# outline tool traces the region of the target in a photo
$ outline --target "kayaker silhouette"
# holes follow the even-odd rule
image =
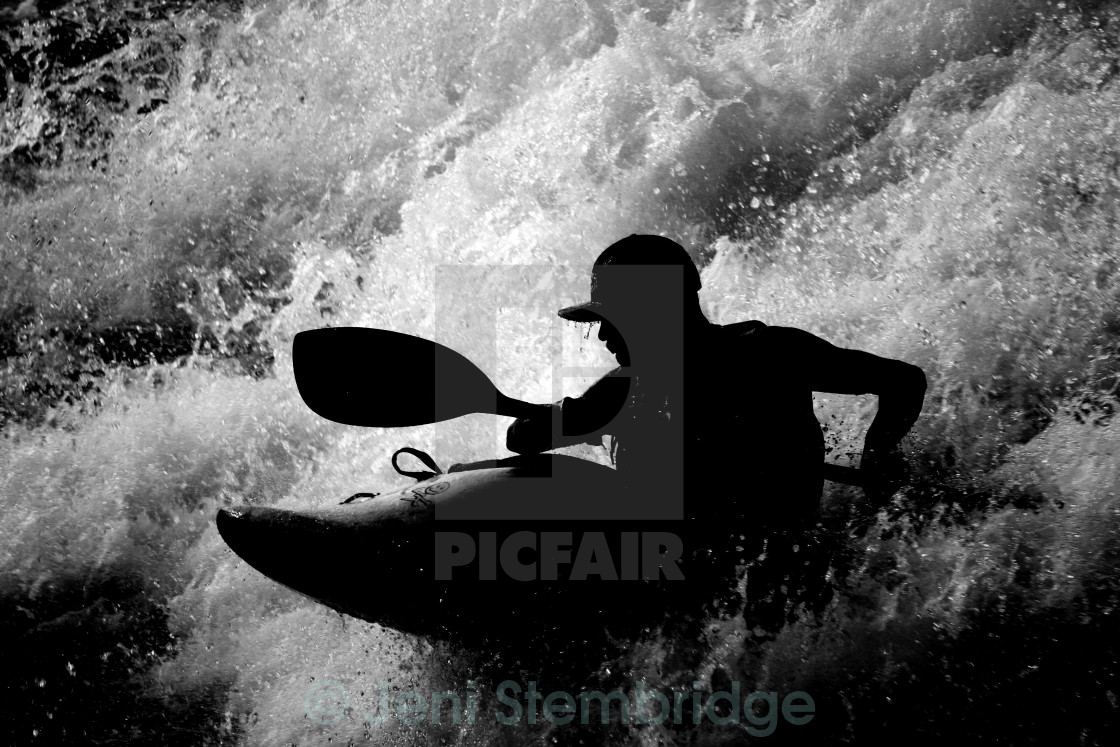
[[[685,248],[666,237],[634,234],[611,245],[595,260],[591,275],[591,300],[558,311],[564,320],[600,324],[598,335],[620,364],[580,395],[539,407],[537,412],[515,421],[507,431],[507,448],[523,455],[580,443],[601,443],[604,435],[611,436],[611,455],[619,472],[650,498],[681,488],[689,534],[698,536],[690,579],[709,578],[718,586],[738,563],[748,562],[748,598],[755,598],[754,622],[768,629],[780,627],[786,600],[780,586],[792,594],[801,552],[818,519],[823,483],[824,438],[814,412],[812,392],[878,395],[878,411],[865,436],[861,469],[872,497],[889,497],[900,460],[896,447],[920,414],[926,386],[924,371],[914,365],[856,350],[840,348],[804,330],[749,321],[722,326],[709,322],[699,303],[700,274]],[[731,536],[713,541],[713,531]]]
[[[495,630],[509,646],[529,649],[558,635],[572,641],[627,636],[661,623],[685,628],[670,639],[693,643],[713,601],[728,611],[742,600],[735,583],[746,565],[747,619],[763,632],[780,630],[802,585],[824,579],[801,558],[822,556],[811,548],[825,471],[822,434],[813,412],[812,391],[879,394],[879,411],[866,436],[861,475],[880,475],[921,408],[926,379],[916,366],[832,345],[806,332],[752,321],[728,325],[710,324],[699,304],[700,275],[683,247],[660,236],[631,236],[610,247],[593,266],[591,300],[559,312],[566,319],[601,322],[600,335],[621,364],[579,396],[542,406],[503,395],[482,370],[451,348],[402,332],[355,327],[303,330],[292,341],[293,374],[303,402],[324,418],[352,426],[388,428],[437,423],[480,411],[514,418],[507,444],[521,455],[441,471],[432,459],[412,448],[398,449],[392,465],[415,484],[347,498],[343,505],[294,510],[262,505],[233,506],[219,510],[216,526],[230,548],[262,573],[341,612],[407,632],[466,642],[492,641]],[[569,455],[540,455],[557,446],[601,439],[611,435],[615,469]],[[421,459],[428,471],[407,471],[397,463],[405,453]],[[888,496],[888,479],[872,490]],[[360,580],[340,569],[361,568]]]

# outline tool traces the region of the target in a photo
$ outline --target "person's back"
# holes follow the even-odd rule
[[[687,398],[684,419],[687,449],[686,470],[690,478],[722,473],[730,478],[724,492],[733,494],[742,510],[757,521],[772,516],[809,519],[820,494],[823,438],[813,410],[812,391],[806,379],[782,350],[782,330],[754,321],[724,326],[712,325],[691,358],[686,381]]]

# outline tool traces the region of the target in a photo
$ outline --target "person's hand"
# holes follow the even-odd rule
[[[507,449],[518,454],[537,454],[548,450],[552,447],[551,427],[551,411],[547,408],[543,408],[541,415],[516,420],[507,428],[506,443]]]
[[[905,458],[896,445],[866,444],[861,458],[860,469],[865,481],[864,486],[865,492],[876,508],[886,505],[897,491],[909,481],[909,469]]]

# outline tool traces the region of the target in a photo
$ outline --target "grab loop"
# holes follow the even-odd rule
[[[444,473],[437,465],[432,457],[426,453],[417,449],[409,447],[404,447],[395,451],[392,457],[392,465],[397,472],[402,475],[414,478],[418,481],[423,481]],[[419,459],[425,466],[429,467],[432,471],[409,471],[401,469],[397,462],[398,457],[403,453],[409,454]]]

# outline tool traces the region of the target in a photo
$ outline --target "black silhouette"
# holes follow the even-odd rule
[[[736,602],[729,582],[746,562],[750,619],[770,631],[782,626],[788,594],[814,575],[802,571],[817,514],[824,473],[850,483],[856,472],[823,464],[823,438],[812,408],[812,390],[878,393],[881,407],[867,437],[864,466],[875,475],[919,413],[926,380],[918,368],[858,351],[842,350],[804,331],[748,322],[726,326],[709,324],[697,302],[700,276],[684,248],[662,237],[632,236],[609,248],[594,265],[591,302],[560,311],[565,318],[604,323],[599,335],[622,364],[580,396],[550,406],[507,398],[469,359],[436,343],[396,332],[358,328],[317,329],[299,333],[293,342],[294,372],[304,402],[322,416],[350,425],[392,427],[431,423],[478,411],[514,417],[507,443],[520,457],[453,467],[445,476],[428,456],[408,448],[430,471],[398,471],[421,484],[328,509],[297,512],[254,505],[221,510],[217,527],[232,549],[268,576],[348,614],[413,632],[477,642],[490,636],[499,617],[516,612],[533,640],[572,625],[588,635],[627,618],[643,627],[662,613],[697,621],[710,601]],[[564,534],[564,564],[541,544],[534,557],[572,570],[583,538],[603,536],[603,557],[626,558],[640,533],[683,541],[683,574],[660,574],[613,583],[529,583],[506,572],[482,571],[484,558],[513,534]],[[456,552],[455,574],[433,575],[433,542],[453,531],[479,548],[470,564]],[[569,456],[540,454],[557,446],[600,439],[611,434],[616,470]],[[363,566],[363,584],[331,569]],[[414,600],[407,610],[392,602],[402,594]],[[558,604],[570,614],[563,621],[554,614]]]
[[[737,563],[748,562],[748,597],[767,600],[764,608],[751,611],[764,628],[779,627],[784,600],[776,588],[798,586],[796,553],[805,549],[818,518],[823,479],[824,439],[813,409],[812,391],[879,395],[878,412],[866,435],[861,466],[868,492],[880,500],[890,495],[898,459],[897,446],[919,415],[926,386],[925,374],[916,366],[864,352],[839,348],[803,330],[749,321],[724,326],[710,323],[699,305],[700,275],[684,247],[660,236],[632,235],[606,248],[593,265],[590,301],[558,312],[566,320],[600,323],[599,337],[621,364],[579,396],[546,406],[510,425],[506,445],[517,453],[533,453],[582,442],[601,443],[603,434],[612,436],[611,453],[622,477],[651,500],[661,501],[683,495],[683,512],[690,535],[702,529],[708,540],[695,554],[691,578],[726,579]],[[715,521],[730,535],[725,542],[710,541]],[[721,474],[717,485],[705,477]]]

